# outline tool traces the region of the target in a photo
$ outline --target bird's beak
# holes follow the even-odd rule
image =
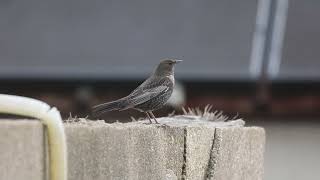
[[[177,64],[183,61],[184,60],[175,60],[175,64]]]

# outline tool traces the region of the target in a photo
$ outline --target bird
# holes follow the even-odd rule
[[[149,125],[153,123],[151,117],[157,125],[159,123],[153,113],[153,111],[162,108],[168,100],[172,94],[175,83],[174,72],[174,68],[176,64],[182,62],[182,60],[175,59],[171,59],[167,58],[160,61],[160,62],[148,78],[139,86],[135,89],[128,95],[124,97],[117,100],[97,105],[92,108],[93,116],[97,117],[104,113],[111,111],[121,111],[129,109],[134,109],[139,111],[145,113],[149,121]]]

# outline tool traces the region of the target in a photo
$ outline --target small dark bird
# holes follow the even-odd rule
[[[170,97],[172,93],[175,82],[174,77],[174,66],[183,60],[169,59],[163,59],[160,63],[156,68],[150,77],[147,79],[127,96],[117,100],[98,105],[93,107],[93,115],[97,117],[98,116],[106,112],[116,110],[121,111],[129,109],[133,109],[146,113],[151,125],[152,123],[150,116],[152,117],[157,124],[159,124],[154,115],[152,111],[163,107]]]

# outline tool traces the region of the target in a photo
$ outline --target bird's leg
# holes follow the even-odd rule
[[[146,116],[147,114],[148,119],[150,122],[151,125],[152,123],[151,118],[150,117],[148,113],[149,112],[145,112]]]
[[[156,124],[160,124],[159,123],[156,119],[152,111],[149,111],[150,114],[154,120],[155,120]]]

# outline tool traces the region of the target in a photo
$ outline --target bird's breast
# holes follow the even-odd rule
[[[173,84],[174,87],[175,81],[174,76],[172,75],[168,75],[170,76],[165,76],[170,79]]]

